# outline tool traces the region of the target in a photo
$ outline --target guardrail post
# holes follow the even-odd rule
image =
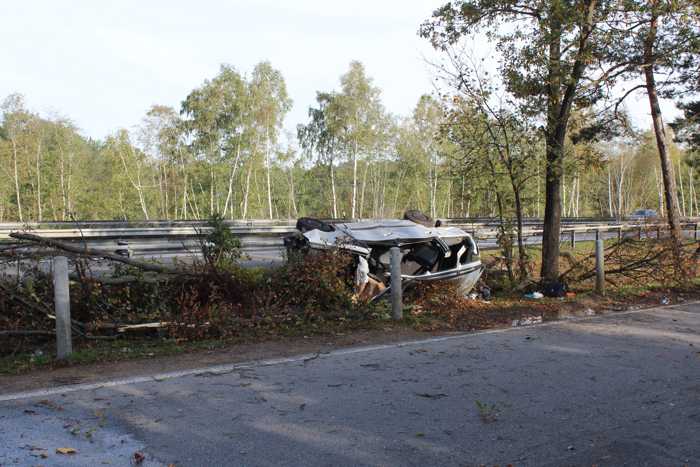
[[[391,260],[391,290],[392,312],[392,317],[394,320],[398,320],[402,319],[402,312],[403,308],[402,301],[402,289],[401,266],[401,250],[397,247],[390,248]]]
[[[642,227],[640,227],[642,226],[638,227],[638,240],[641,240],[642,238]]]
[[[601,234],[600,229],[596,229],[595,232],[595,240],[597,241],[601,239]]]
[[[575,230],[572,229],[570,233],[570,240],[572,250],[574,247],[575,249],[576,239],[576,234]]]
[[[67,257],[62,256],[58,256],[53,258],[53,271],[54,301],[56,320],[56,333],[57,359],[66,359],[72,352],[72,343],[69,290],[68,267]]]
[[[596,293],[603,295],[605,292],[605,282],[604,259],[604,243],[602,239],[598,239],[596,242],[595,254],[596,260]]]
[[[656,236],[657,240],[661,238],[661,227],[658,225],[657,224],[656,231]]]
[[[698,241],[698,223],[695,223],[694,226],[694,240]]]
[[[622,241],[622,227],[618,227],[618,243]]]

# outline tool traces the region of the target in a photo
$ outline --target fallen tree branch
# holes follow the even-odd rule
[[[79,256],[98,257],[130,266],[146,271],[154,272],[164,274],[189,275],[195,275],[192,271],[172,268],[152,263],[135,260],[122,256],[100,250],[77,246],[70,243],[53,239],[47,238],[34,234],[22,232],[12,232],[9,237],[37,243],[74,254]]]
[[[106,285],[123,285],[137,282],[150,283],[158,283],[165,282],[172,279],[171,275],[147,275],[141,276],[129,275],[114,277],[90,277],[84,278],[72,273],[68,275],[71,280],[82,282],[94,282]]]
[[[30,308],[43,314],[50,315],[51,309],[47,305],[33,302],[27,300],[19,294],[15,293],[3,283],[0,281],[0,290],[11,300],[17,301],[28,308]]]

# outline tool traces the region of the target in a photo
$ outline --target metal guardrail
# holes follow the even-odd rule
[[[170,237],[196,237],[208,231],[207,221],[199,220],[158,220],[154,221],[137,221],[133,222],[115,221],[55,222],[0,223],[0,240],[7,239],[12,231],[30,231],[53,238],[77,239],[86,238],[113,238],[117,239],[126,237],[137,238]],[[295,220],[249,220],[245,221],[224,221],[234,234],[244,235],[277,235],[292,232],[295,227]],[[577,218],[562,218],[562,232],[577,228],[589,229],[601,227],[613,228],[635,226],[640,224],[621,223],[613,219]],[[494,232],[500,224],[497,219],[485,218],[452,218],[442,220],[444,225],[459,227],[467,231]],[[541,231],[542,219],[527,218],[524,222],[527,233]],[[350,221],[344,219],[328,219],[329,222],[337,222]]]
[[[107,227],[106,223],[112,221],[105,221],[105,225],[94,223],[81,224],[79,228],[73,223],[50,224],[52,228],[32,228],[31,224],[0,224],[0,242],[6,244],[16,243],[9,235],[13,231],[30,230],[34,233],[50,238],[72,241],[84,241],[94,248],[115,249],[120,241],[126,241],[130,249],[143,253],[158,252],[198,251],[200,238],[209,231],[204,220],[192,226],[191,221],[179,221],[174,224],[170,221],[152,221],[147,223],[139,222],[134,227],[121,223],[119,227]],[[667,225],[659,223],[614,223],[604,220],[587,220],[586,223],[563,224],[561,231],[561,241],[566,241],[574,245],[579,241],[590,241],[600,238],[621,238],[630,234],[648,238],[660,237],[662,231],[667,229]],[[239,237],[244,249],[281,249],[283,236],[295,231],[294,222],[282,223],[278,221],[227,222],[232,232]],[[482,242],[482,249],[496,249],[497,225],[491,220],[487,222],[462,222],[464,219],[447,219],[445,225],[459,227],[472,234],[477,241]],[[541,224],[531,223],[522,233],[528,240],[529,245],[536,244],[542,233]],[[683,229],[688,237],[698,239],[698,221],[683,223]],[[48,224],[36,224],[37,227],[48,227]]]

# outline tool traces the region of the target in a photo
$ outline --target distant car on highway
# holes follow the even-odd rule
[[[656,211],[652,209],[637,209],[630,215],[628,219],[634,221],[639,221],[644,222],[653,221],[657,219],[658,215]]]

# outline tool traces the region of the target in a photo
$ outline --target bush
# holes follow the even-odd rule
[[[240,241],[225,224],[223,217],[218,214],[214,214],[208,222],[208,226],[211,230],[205,237],[201,245],[202,254],[206,263],[212,267],[219,269],[227,269],[236,266],[242,255],[241,245]]]

